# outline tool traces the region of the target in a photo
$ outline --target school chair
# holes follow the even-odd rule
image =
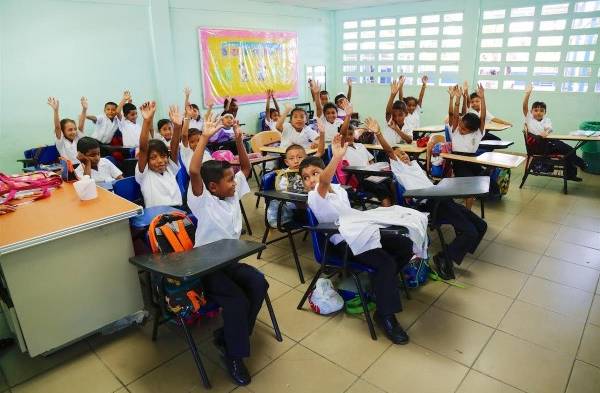
[[[299,278],[301,283],[305,283],[303,272],[300,263],[294,239],[294,235],[307,231],[301,224],[294,222],[282,223],[282,205],[286,202],[282,201],[278,201],[280,205],[278,210],[277,225],[276,227],[271,226],[268,220],[267,213],[269,205],[272,200],[265,197],[265,214],[264,218],[265,224],[265,230],[261,242],[266,245],[272,244],[288,237]],[[274,190],[275,188],[275,184],[276,174],[273,170],[272,172],[267,173],[262,177],[261,186],[261,191]],[[271,229],[275,229],[284,234],[283,236],[267,241],[267,238]],[[260,259],[262,252],[262,250],[257,253],[257,258]]]
[[[356,286],[372,340],[378,340],[374,327],[371,315],[368,309],[368,297],[361,284],[359,274],[365,272],[369,274],[375,273],[376,269],[348,258],[349,247],[347,245],[344,255],[341,256],[328,252],[330,242],[329,240],[332,235],[339,233],[336,225],[319,225],[318,221],[310,209],[308,207],[307,214],[309,225],[307,228],[310,233],[313,247],[314,258],[320,267],[308,287],[296,309],[301,310],[311,291],[313,290],[317,280],[324,274],[329,277],[340,275],[350,275]],[[387,229],[395,235],[404,235],[408,234],[408,230],[403,227],[396,227]],[[404,275],[400,272],[401,279],[400,282],[406,294],[409,299],[408,287],[405,281]]]
[[[549,154],[545,154],[541,151],[536,151],[531,144],[536,144],[543,147],[544,142],[543,138],[528,132],[527,126],[524,126],[523,133],[527,155],[523,177],[519,187],[521,189],[529,175],[559,178],[563,178],[563,190],[566,195],[567,191],[566,159],[564,155],[556,153]]]
[[[281,142],[281,132],[269,130],[260,132],[252,136],[250,140],[250,144],[252,152],[257,153],[261,152],[261,147],[266,146],[270,146]],[[261,170],[260,177],[256,172],[254,164],[252,168],[253,175],[258,184],[259,190],[261,185],[259,180],[266,172],[266,163],[263,162],[261,165]],[[261,197],[257,196],[256,205],[255,207],[258,208],[260,198]]]
[[[59,153],[55,145],[45,145],[47,146],[42,146],[25,150],[23,154],[25,158],[21,159],[18,159],[17,162],[21,162],[23,169],[30,167],[37,167],[40,165],[47,165],[57,163],[59,160]]]
[[[136,181],[134,176],[129,176],[118,180],[113,183],[113,191],[116,195],[120,196],[125,199],[135,203],[139,205],[143,205],[143,198],[141,192],[140,186]]]
[[[123,175],[124,177],[128,177],[135,176],[135,168],[138,162],[138,158],[127,158],[122,161],[122,169]]]

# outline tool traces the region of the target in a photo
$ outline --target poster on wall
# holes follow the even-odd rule
[[[293,32],[261,31],[205,28],[198,28],[201,55],[204,105],[211,101],[221,105],[227,96],[236,97],[239,103],[261,102],[265,100],[265,93],[267,89],[274,89],[276,98],[293,98],[298,96],[297,41],[297,33]]]

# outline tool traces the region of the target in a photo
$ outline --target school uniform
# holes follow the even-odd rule
[[[169,160],[166,171],[161,174],[157,172],[150,170],[148,164],[141,173],[137,164],[135,168],[135,180],[139,183],[144,200],[145,207],[162,206],[182,206],[182,198],[180,189],[176,180],[176,175],[180,168],[180,166],[169,158]]]
[[[100,158],[96,169],[92,167],[91,172],[91,177],[96,183],[109,182],[113,182],[117,178],[122,175],[122,171],[117,168],[111,161],[105,158]],[[80,165],[74,170],[77,178],[81,179],[84,175],[84,165]]]
[[[333,123],[329,122],[323,114],[320,118],[323,124],[325,132],[325,141],[329,142],[339,133],[339,129],[343,123],[344,122],[340,118],[336,118]]]
[[[337,118],[343,121],[345,118],[347,114],[344,110],[338,107],[337,110]]]
[[[194,128],[199,130],[203,130],[204,122],[202,118],[200,117],[197,119],[190,119],[189,124],[189,129],[190,129]]]
[[[398,274],[404,265],[408,263],[413,254],[412,249],[412,241],[404,236],[381,237],[381,248],[372,249],[357,255],[348,250],[349,257],[358,261],[363,264],[374,267],[376,271],[373,275],[373,290],[375,294],[378,313],[383,316],[394,314],[401,310],[400,296],[398,286]],[[341,214],[352,209],[346,191],[338,184],[331,184],[332,192],[328,192],[324,199],[316,190],[308,192],[308,204],[319,223],[334,223],[338,221]],[[330,241],[334,244],[334,251],[342,256],[346,249],[346,242],[339,233],[330,237]]]
[[[122,119],[118,121],[118,126],[120,131],[122,135],[123,146],[128,147],[139,147],[139,143],[141,132],[141,125],[134,123],[127,119]]]
[[[277,122],[273,120],[266,120],[265,118],[264,122],[267,129],[272,131],[274,130],[277,130],[276,125]]]
[[[189,146],[187,147],[180,143],[179,150],[182,162],[189,176],[189,169],[190,165],[194,152]],[[205,149],[202,161],[203,163],[207,161],[213,159],[209,151]]]
[[[410,113],[405,117],[404,122],[406,129],[407,132],[412,133],[415,128],[419,128],[420,126],[420,115],[422,110],[420,106],[418,105],[417,105],[413,113]]]
[[[249,337],[252,333],[255,322],[268,288],[268,284],[263,275],[254,268],[246,264],[238,262],[203,277],[202,282],[205,295],[223,308],[222,316],[224,321],[223,332],[228,356],[232,358],[241,358],[250,356],[250,346]],[[250,191],[245,175],[241,171],[235,174],[236,187],[234,196],[221,199],[211,194],[207,188],[203,187],[203,193],[199,196],[194,195],[192,188],[188,190],[188,205],[193,214],[199,218],[195,236],[195,248],[222,239],[239,239],[242,229],[242,216],[239,204],[241,197]]]
[[[348,146],[344,159],[347,161],[349,166],[359,166],[361,167],[368,166],[374,157],[366,148],[362,143],[354,143]],[[392,193],[390,187],[391,182],[387,179],[378,183],[365,179],[362,183],[362,189],[365,191],[375,195],[380,200],[391,197]]]
[[[97,140],[102,144],[109,144],[118,128],[118,119],[116,116],[111,120],[105,115],[99,115],[96,119],[95,125],[95,129],[91,136]]]
[[[479,146],[479,144],[484,134],[485,133],[479,130],[465,134],[461,134],[457,128],[450,132],[452,144],[452,152],[460,155],[475,156]],[[455,176],[460,177],[480,176],[484,169],[478,164],[454,160],[452,163]]]
[[[484,236],[487,230],[487,223],[473,212],[462,205],[455,202],[451,199],[447,199],[440,202],[437,215],[438,222],[450,224],[453,228],[456,235],[452,242],[447,245],[447,255],[451,260],[460,265],[467,253],[474,253]],[[405,190],[412,190],[433,187],[433,184],[415,160],[409,166],[398,160],[390,160],[390,165],[396,179]],[[417,206],[418,210],[432,213],[436,203],[432,200],[422,200]]]
[[[392,128],[386,124],[382,132],[385,138],[392,146],[396,144],[402,144],[406,143],[396,131]],[[401,130],[408,135],[412,135],[412,129],[409,129],[406,122],[402,125]]]
[[[70,161],[74,164],[78,164],[80,162],[77,158],[78,155],[77,146],[78,141],[85,135],[81,132],[77,131],[75,138],[71,141],[66,138],[62,132],[59,138],[56,138],[55,144],[60,156]]]
[[[311,144],[317,139],[318,139],[319,135],[316,131],[306,125],[301,131],[297,131],[290,123],[284,123],[280,146],[286,148],[292,144],[296,144],[301,146],[305,148],[310,148]]]
[[[487,132],[486,132],[482,139],[483,140],[501,140],[501,138],[491,133]],[[496,117],[488,110],[486,108],[486,114],[485,123],[488,124]],[[473,113],[480,117],[480,112],[472,108],[467,109],[467,113]]]

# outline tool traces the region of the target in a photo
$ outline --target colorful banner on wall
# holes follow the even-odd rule
[[[212,100],[218,104],[222,104],[226,96],[236,97],[239,103],[246,103],[264,101],[266,89],[274,89],[276,98],[292,98],[298,96],[297,41],[297,34],[293,32],[280,32],[220,29],[198,28],[202,59],[203,95],[205,105]]]

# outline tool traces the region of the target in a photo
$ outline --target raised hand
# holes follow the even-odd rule
[[[221,117],[215,114],[215,115],[205,117],[204,128],[202,134],[204,136],[208,138],[212,137],[217,131],[221,129],[223,125],[222,122]]]
[[[140,109],[142,116],[145,120],[152,119],[155,113],[156,109],[156,103],[153,101],[148,101],[150,102],[145,102],[140,108]]]
[[[207,108],[212,108],[215,104],[215,100],[211,98],[207,102]]]
[[[58,111],[59,107],[59,100],[54,97],[49,97],[47,102],[48,104],[54,111]]]
[[[401,130],[400,129],[399,127],[393,119],[390,119],[387,124],[389,127],[397,131]]]
[[[315,81],[310,81],[312,82],[310,86],[311,90],[313,94],[319,94],[321,90],[321,88],[319,84]]]
[[[427,84],[429,79],[427,75],[423,75],[423,77],[421,79],[423,85],[426,86]]]
[[[453,97],[454,95],[454,86],[449,86],[447,91],[450,97]]]
[[[190,98],[189,97],[191,93],[191,89],[189,87],[185,87],[184,90],[184,94],[186,98]]]
[[[533,85],[530,83],[526,86],[525,91],[526,94],[531,94],[531,93],[533,89]]]
[[[88,101],[86,97],[81,97],[80,101],[81,103],[82,109],[87,110],[88,108]]]
[[[187,118],[191,119],[193,116],[193,112],[194,110],[191,105],[188,104],[185,108],[185,113],[184,117]]]
[[[350,86],[348,87],[352,86],[352,79],[351,77],[347,77],[346,81],[348,86]]]
[[[172,122],[177,125],[182,125],[183,121],[183,116],[179,111],[179,109],[177,105],[171,105],[169,108],[169,117]]]
[[[333,139],[331,145],[333,156],[335,158],[342,159],[346,153],[348,146],[348,145],[343,143],[344,141],[341,134],[337,134]]]
[[[290,105],[292,104],[287,103],[285,105],[285,111],[288,115],[292,110],[294,108]]]
[[[396,95],[397,95],[400,89],[400,83],[399,79],[397,80],[393,80],[391,84],[390,85],[391,94],[395,96]]]
[[[243,132],[240,125],[239,120],[235,119],[233,125],[234,137],[236,141],[241,141],[243,138]]]
[[[325,132],[325,128],[322,120],[320,119],[322,118],[317,118],[317,129],[320,135],[320,138],[324,138]]]
[[[399,79],[400,88],[401,86],[402,88],[405,83],[406,81],[406,76],[402,75]]]
[[[365,125],[368,130],[376,134],[378,134],[381,132],[379,123],[374,119],[370,117],[369,117],[365,119]],[[395,125],[395,121],[394,123],[393,120],[390,120],[390,124],[391,123]]]
[[[463,91],[468,93],[469,89],[468,81],[466,79],[463,83]]]
[[[132,96],[130,91],[126,90],[123,94],[123,98],[122,98],[124,102],[131,102],[132,100]]]
[[[485,90],[482,84],[480,83],[479,82],[477,92],[479,97],[482,98],[484,97]]]
[[[352,104],[349,101],[345,100],[344,100],[341,105],[341,107],[346,113],[346,115],[350,116],[354,113]]]

